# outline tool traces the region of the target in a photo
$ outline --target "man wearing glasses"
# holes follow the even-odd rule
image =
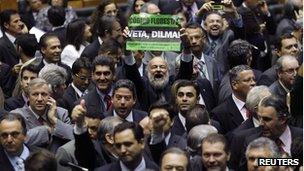
[[[24,170],[24,166],[23,162],[30,154],[29,148],[24,144],[26,137],[26,127],[25,123],[23,119],[20,115],[12,113],[8,114],[4,114],[0,119],[0,166],[1,170],[9,171],[20,170]]]
[[[67,110],[68,108],[69,113],[71,112],[74,106],[74,104],[78,99],[86,94],[87,94],[88,90],[87,89],[90,83],[91,77],[91,63],[88,58],[79,58],[73,63],[72,68],[72,82],[67,88],[64,94],[63,95],[63,99],[65,102],[65,106]]]
[[[287,55],[288,56],[283,56],[279,58],[276,64],[276,71],[278,78],[274,83],[270,85],[270,91],[273,95],[274,94],[283,99],[286,99],[286,95],[290,92],[295,81],[295,76],[296,78],[298,67],[299,69],[299,64],[297,59],[295,57]]]

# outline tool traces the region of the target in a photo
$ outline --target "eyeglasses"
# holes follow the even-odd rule
[[[284,72],[291,75],[292,74],[297,73],[298,69],[299,68],[289,68],[291,69],[283,70],[283,72]]]
[[[9,135],[14,138],[18,138],[18,137],[21,133],[22,132],[14,131],[13,132],[7,133],[1,133],[0,136],[2,139],[6,139],[10,136]]]
[[[77,75],[79,74],[74,74],[76,77],[83,81],[91,81],[91,77],[87,78],[89,77],[81,76]]]

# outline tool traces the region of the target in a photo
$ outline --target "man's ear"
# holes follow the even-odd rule
[[[5,22],[4,25],[5,29],[8,29],[9,28],[9,24]]]
[[[278,57],[282,56],[281,55],[281,51],[277,49],[276,48],[275,52]]]
[[[45,48],[43,47],[41,47],[41,53],[44,54],[45,54]]]
[[[231,85],[232,89],[235,89],[237,84],[237,80],[236,82],[235,80],[231,82]]]
[[[106,141],[110,144],[114,144],[114,140],[112,135],[108,133],[106,133],[105,136]]]

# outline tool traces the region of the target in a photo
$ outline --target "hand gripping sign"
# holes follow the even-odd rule
[[[179,17],[172,15],[159,15],[147,14],[135,14],[131,15],[128,22],[128,26],[130,31],[129,34],[129,38],[126,43],[126,49],[132,51],[137,50],[160,51],[180,51],[181,47],[180,32],[179,33],[180,26]]]

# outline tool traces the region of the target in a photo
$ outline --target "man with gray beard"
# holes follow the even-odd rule
[[[190,79],[192,72],[192,55],[183,55],[181,62],[181,66],[179,72],[176,76],[169,76],[169,71],[168,64],[164,58],[160,57],[155,57],[150,60],[146,69],[146,76],[141,77],[139,72],[136,66],[136,63],[134,58],[130,51],[126,51],[124,57],[124,65],[126,73],[126,77],[131,80],[135,84],[138,97],[140,100],[140,106],[142,110],[147,111],[151,104],[162,98],[167,101],[171,101],[171,86],[174,81],[181,78],[186,79]]]

